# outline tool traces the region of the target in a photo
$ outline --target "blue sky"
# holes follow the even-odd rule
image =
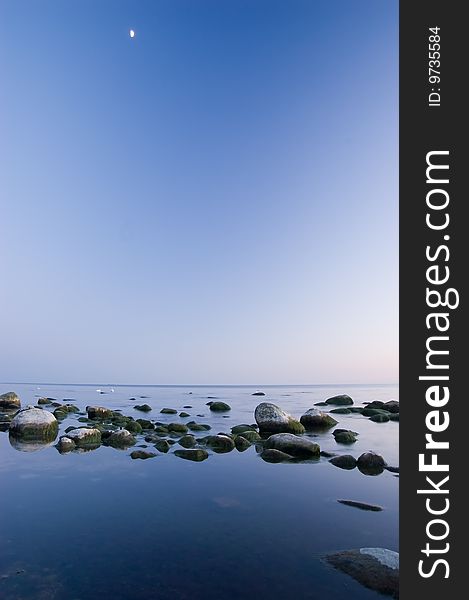
[[[398,378],[398,1],[218,0],[41,0],[2,0],[0,7],[0,158],[2,166],[0,177],[0,279],[3,288],[0,299],[0,381],[28,381],[142,383],[294,383],[395,382]]]

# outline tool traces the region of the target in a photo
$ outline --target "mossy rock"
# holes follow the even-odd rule
[[[258,405],[255,410],[255,420],[259,427],[259,431],[269,433],[285,433],[300,434],[305,432],[305,427],[297,420],[276,405],[268,402],[263,402]]]
[[[162,439],[154,441],[154,446],[157,450],[163,453],[167,453],[168,452],[170,448],[170,444],[166,440]]]
[[[0,396],[0,409],[19,409],[21,406],[21,402],[19,396],[14,392],[6,392]]]
[[[56,419],[60,421],[65,419],[68,415],[67,411],[66,411],[61,408],[57,408],[53,411],[53,415],[54,415]]]
[[[110,419],[115,415],[114,411],[105,407],[95,406],[87,406],[86,409],[88,417],[91,419],[99,420]]]
[[[324,430],[329,429],[337,424],[337,422],[331,415],[321,411],[314,407],[306,411],[306,413],[301,416],[300,421],[303,426],[309,431]]]
[[[337,408],[330,410],[330,413],[335,414],[352,414],[352,411],[348,408],[344,407],[340,407],[338,408]]]
[[[209,407],[211,411],[218,412],[226,412],[231,410],[231,407],[227,404],[223,402],[219,401],[215,401],[210,403]]]
[[[207,451],[203,449],[177,449],[174,453],[177,457],[197,462],[200,462],[207,459],[209,455]]]
[[[203,424],[192,422],[194,423],[187,423],[187,426],[189,430],[197,432],[204,431],[209,431],[211,428],[211,426],[207,424]]]
[[[174,409],[170,408],[162,408],[160,411],[161,414],[177,414],[178,411]]]
[[[130,453],[130,457],[134,460],[136,459],[140,459],[144,460],[155,457],[158,455],[155,453],[142,450],[135,450]]]
[[[390,421],[390,417],[388,415],[380,414],[376,414],[378,415],[374,415],[369,418],[370,421],[378,423],[383,423],[388,422]]]
[[[289,462],[294,460],[292,456],[286,453],[279,450],[273,449],[265,449],[260,453],[260,457],[266,462],[273,463]]]
[[[356,414],[362,414],[364,409],[366,408],[360,407],[351,406],[347,408],[351,413]]]
[[[251,443],[244,437],[240,435],[238,435],[235,440],[235,446],[236,448],[239,452],[243,452],[248,449],[251,445]]]
[[[362,411],[362,415],[366,417],[370,417],[378,415],[385,415],[389,416],[389,412],[383,409],[377,408],[371,408],[367,407]]]
[[[353,470],[357,465],[357,461],[353,456],[349,455],[342,455],[331,458],[329,462],[334,465],[345,470]]]
[[[241,424],[235,426],[231,428],[231,433],[237,435],[246,431],[258,431],[253,426],[246,424]]]
[[[55,440],[58,432],[58,422],[56,417],[48,411],[35,407],[30,406],[25,409],[18,411],[12,419],[10,423],[9,430],[10,436],[25,441],[50,442]]]
[[[356,432],[348,431],[340,431],[338,432],[334,431],[333,434],[336,442],[342,444],[352,444],[356,442],[357,441],[357,437],[355,433]]]
[[[178,443],[183,447],[186,448],[191,448],[195,447],[196,443],[196,438],[192,435],[188,434],[190,435],[185,435],[180,438]]]
[[[179,423],[170,423],[167,427],[168,431],[172,433],[180,433],[184,434],[188,432],[188,428],[185,424]]]
[[[112,432],[110,436],[105,440],[107,445],[111,446],[115,448],[125,448],[136,444],[136,440],[134,436],[130,432],[124,429],[118,431]]]
[[[257,431],[253,430],[242,431],[244,432],[238,434],[238,437],[241,437],[245,439],[251,443],[253,443],[257,442],[261,440],[261,437]]]
[[[325,403],[328,405],[343,406],[353,405],[353,400],[349,395],[345,394],[340,394],[342,395],[337,395],[326,399]]]
[[[204,438],[201,441],[208,446],[213,449],[214,452],[219,453],[226,453],[231,451],[235,448],[235,444],[232,438],[226,435],[216,435],[212,436],[208,436]]]
[[[389,416],[390,421],[394,421],[399,422],[399,413],[391,413]]]
[[[92,420],[87,417],[80,417],[76,420],[78,420],[78,422],[85,423],[90,423],[91,421]]]
[[[77,447],[81,448],[89,446],[94,447],[98,447],[101,443],[101,433],[98,429],[94,428],[85,428],[81,427],[71,431],[67,433],[67,437],[73,441]]]
[[[168,428],[164,426],[159,425],[155,425],[154,430],[154,432],[158,434],[159,435],[167,435],[169,432]]]
[[[141,405],[136,405],[135,404],[134,409],[137,410],[144,412],[149,412],[153,409],[148,404],[145,404]]]
[[[190,414],[186,412],[183,411],[179,413],[179,415],[181,418],[185,418],[190,417]]]
[[[142,432],[142,428],[141,424],[136,421],[131,421],[129,420],[125,426],[125,429],[131,433],[136,434],[138,434]]]
[[[136,419],[136,422],[141,426],[142,430],[153,430],[155,427],[153,423],[149,420],[143,419]]]
[[[46,397],[41,397],[43,398],[39,398],[37,402],[38,405],[48,405],[52,403],[52,401],[51,399]]]

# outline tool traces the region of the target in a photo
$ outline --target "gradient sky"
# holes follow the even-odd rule
[[[144,0],[0,0],[0,284],[0,381],[151,383],[289,383],[396,382],[398,377],[398,0]]]

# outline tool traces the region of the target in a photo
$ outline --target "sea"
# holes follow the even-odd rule
[[[208,460],[198,463],[176,457],[177,442],[168,453],[146,460],[131,460],[130,451],[103,446],[89,452],[59,453],[54,445],[35,446],[33,451],[11,445],[8,432],[0,432],[0,599],[7,600],[235,600],[244,598],[358,600],[383,598],[334,568],[324,559],[329,553],[363,547],[379,547],[398,551],[398,507],[399,475],[388,471],[371,477],[355,469],[348,471],[333,466],[325,456],[316,461],[273,464],[264,461],[254,445],[244,452],[210,453]],[[316,403],[338,394],[349,394],[358,406],[374,400],[399,400],[398,385],[205,386],[130,386],[58,384],[6,384],[0,384],[0,393],[16,391],[25,407],[43,396],[71,402],[83,411],[88,404],[122,410],[123,414],[167,423],[193,420],[211,425],[210,433],[229,432],[234,425],[254,422],[254,408],[262,401],[272,402],[297,418]],[[399,422],[375,423],[359,414],[336,415],[337,426],[359,432],[357,443],[347,447],[336,443],[331,431],[312,435],[323,451],[356,456],[371,449],[382,455],[389,465],[399,466]],[[384,510],[372,512],[341,504],[340,499],[379,505]],[[230,412],[213,414],[206,403],[217,399],[230,404]],[[159,413],[165,407],[188,412],[189,418]],[[72,414],[61,423],[59,436],[69,425],[76,425],[77,415]],[[153,410],[141,414],[134,405],[148,403]],[[140,434],[136,443],[154,449]],[[252,394],[260,389],[266,394],[263,398]]]

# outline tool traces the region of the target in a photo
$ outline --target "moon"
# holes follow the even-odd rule
[[[134,38],[135,36],[135,32],[132,28],[131,30],[130,28],[129,33],[130,38]]]

